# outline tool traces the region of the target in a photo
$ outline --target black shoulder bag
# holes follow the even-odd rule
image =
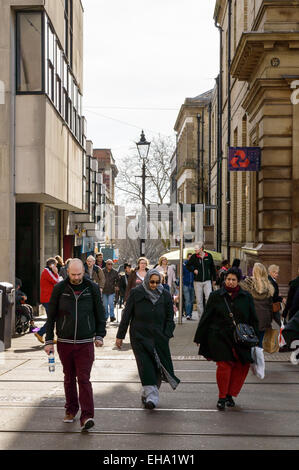
[[[234,337],[235,343],[241,346],[247,347],[249,348],[254,347],[258,345],[259,341],[258,337],[256,335],[254,328],[250,325],[246,323],[236,323],[233,313],[232,313],[230,308],[224,296],[224,299],[227,306],[229,314],[233,322],[235,328],[234,331]]]

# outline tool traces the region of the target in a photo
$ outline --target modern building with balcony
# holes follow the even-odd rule
[[[0,279],[14,283],[16,274],[23,282],[23,290],[27,293],[29,302],[36,307],[39,301],[39,285],[40,273],[48,257],[58,255],[66,257],[73,255],[75,234],[71,232],[70,212],[86,211],[85,195],[86,123],[82,113],[83,79],[83,8],[80,0],[55,1],[51,0],[3,0],[1,4],[0,29],[0,79],[5,90],[3,102],[0,106],[0,169],[0,196],[1,240]]]

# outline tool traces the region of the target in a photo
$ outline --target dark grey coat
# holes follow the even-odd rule
[[[180,381],[174,374],[173,366],[169,346],[169,339],[173,337],[173,332],[175,327],[173,305],[170,294],[165,289],[155,305],[151,302],[147,293],[142,285],[131,290],[124,310],[117,334],[117,338],[124,339],[130,324],[130,339],[132,348],[136,359],[139,375],[143,386],[148,385],[159,385],[161,380],[167,380],[175,390]],[[160,361],[167,378],[159,366]]]

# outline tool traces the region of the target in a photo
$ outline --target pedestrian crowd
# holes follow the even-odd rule
[[[121,270],[117,271],[111,259],[104,260],[101,252],[93,256],[89,255],[84,263],[79,259],[69,259],[64,263],[60,256],[49,258],[40,278],[40,300],[48,318],[42,328],[36,330],[32,309],[27,303],[27,296],[21,290],[22,280],[16,279],[16,330],[21,334],[20,318],[24,318],[40,343],[44,343],[47,355],[53,353],[55,343],[63,367],[66,404],[65,423],[73,422],[81,406],[81,430],[86,431],[94,425],[94,412],[93,395],[90,376],[94,358],[94,347],[103,347],[107,321],[116,322],[115,308],[123,307],[115,342],[116,346],[121,349],[128,330],[142,387],[141,400],[144,408],[151,410],[158,406],[160,385],[164,380],[175,390],[180,382],[174,371],[169,345],[175,328],[175,313],[179,299],[179,283],[175,266],[170,264],[166,256],[162,256],[152,270],[146,257],[138,258],[135,269],[130,263],[125,263]],[[193,320],[194,306],[196,301],[198,322],[193,342],[199,346],[199,355],[216,363],[216,379],[219,393],[217,405],[218,410],[236,406],[234,400],[239,394],[256,356],[260,358],[264,347],[267,352],[290,351],[291,341],[299,338],[299,276],[290,282],[287,298],[280,295],[278,286],[279,266],[273,264],[267,268],[261,263],[254,263],[249,275],[243,275],[238,258],[231,264],[228,259],[216,266],[211,252],[206,251],[203,243],[198,243],[183,263],[182,272],[183,314],[188,322]],[[285,337],[284,346],[279,347],[279,336]]]

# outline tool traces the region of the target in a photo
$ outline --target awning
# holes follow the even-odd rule
[[[180,257],[180,250],[174,250],[176,251],[169,252],[162,255],[162,256],[166,258],[170,261],[179,261]],[[222,254],[218,252],[213,251],[205,250],[206,251],[212,255],[214,262],[221,263],[223,259],[222,258]],[[183,257],[185,261],[187,258],[188,253],[195,253],[195,249],[191,247],[187,248],[185,248],[183,252]]]

